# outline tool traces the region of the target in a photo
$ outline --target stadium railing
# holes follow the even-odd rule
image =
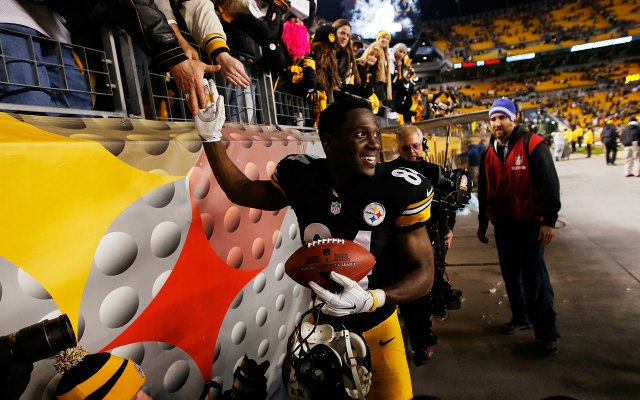
[[[78,68],[89,83],[89,92],[95,104],[92,110],[62,108],[9,103],[0,101],[0,110],[18,113],[78,116],[129,118],[171,121],[189,121],[194,120],[173,77],[168,73],[158,73],[149,68],[148,58],[131,40],[125,31],[117,27],[102,27],[101,32],[102,49],[95,49],[81,46],[65,44],[52,40],[3,29],[3,33],[18,35],[27,39],[30,46],[42,45],[71,48],[77,56]],[[313,103],[304,98],[273,90],[273,80],[270,73],[260,68],[252,57],[244,54],[231,53],[243,63],[252,81],[248,89],[226,83],[220,74],[215,74],[213,78],[220,93],[225,96],[227,121],[248,124],[290,126],[302,130],[314,130],[315,111]],[[8,61],[22,61],[31,65],[35,79],[33,85],[20,84],[25,90],[40,89],[73,92],[69,87],[51,88],[43,87],[37,79],[37,68],[44,64],[34,56],[33,48],[28,59],[16,59],[0,53],[0,86],[15,85],[6,73]],[[385,127],[394,125],[394,121],[389,119],[390,110],[382,106],[379,115],[379,125]],[[210,64],[210,59],[193,41],[187,33],[182,33],[199,53],[201,60]],[[62,71],[66,68],[61,62],[56,64],[47,64],[46,68],[57,68]],[[333,97],[330,92],[329,103]]]

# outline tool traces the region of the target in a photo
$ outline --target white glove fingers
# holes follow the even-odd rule
[[[322,300],[324,302],[328,305],[341,307],[342,306],[349,305],[345,301],[339,298],[339,295],[335,294],[330,291],[323,288],[315,282],[311,281],[309,283],[310,288],[316,293],[318,299]]]
[[[216,103],[216,110],[219,110],[218,114],[222,119],[223,121],[226,120],[226,110],[224,106],[224,96],[220,95],[219,94]],[[216,92],[217,95],[217,89],[215,92]]]
[[[349,278],[341,274],[334,272],[336,271],[331,271],[330,274],[330,278],[335,282],[339,284],[344,288],[352,287],[354,285],[352,284],[357,284],[356,282]]]

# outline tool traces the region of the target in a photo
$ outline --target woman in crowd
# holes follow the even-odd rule
[[[343,90],[349,91],[344,88],[347,85],[360,85],[360,76],[357,68],[356,59],[351,42],[351,26],[348,20],[344,19],[338,19],[333,23],[333,27],[336,29],[337,43],[337,49],[336,54],[338,65],[338,69],[343,89]]]
[[[381,103],[391,104],[392,96],[392,86],[390,70],[389,48],[389,44],[391,37],[389,33],[385,31],[380,31],[375,42],[370,45],[364,53],[362,58],[366,59],[371,52],[375,51],[379,54],[376,65],[374,80],[374,91]]]
[[[374,92],[374,87],[377,68],[378,60],[382,58],[381,50],[377,48],[372,49],[368,48],[363,55],[363,56],[357,59],[357,67],[361,78],[361,82],[359,86],[359,90],[362,94],[359,96],[366,98],[371,102],[373,111],[377,114],[380,106],[379,100],[377,96]]]

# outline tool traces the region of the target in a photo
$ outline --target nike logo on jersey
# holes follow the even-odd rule
[[[385,346],[393,340],[395,339],[395,336],[390,339],[385,341],[380,340],[379,343],[379,344],[381,347]]]

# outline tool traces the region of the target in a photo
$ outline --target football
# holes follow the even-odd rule
[[[285,264],[285,271],[287,275],[300,284],[308,287],[308,281],[314,281],[324,288],[335,292],[341,290],[341,286],[330,279],[329,275],[332,270],[356,281],[360,280],[366,276],[376,263],[375,258],[366,248],[350,240],[333,238],[328,238],[309,243],[297,249],[288,259]]]

